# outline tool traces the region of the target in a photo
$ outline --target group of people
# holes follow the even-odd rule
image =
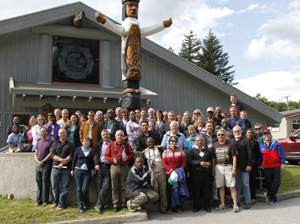
[[[235,95],[231,95],[230,99],[232,103],[228,108],[230,116],[219,107],[213,108],[208,106],[206,116],[198,109],[194,110],[192,115],[187,111],[182,114],[175,115],[174,111],[169,111],[166,116],[161,110],[145,109],[130,111],[120,108],[110,109],[104,114],[100,111],[89,111],[87,117],[78,110],[69,118],[68,109],[58,110],[48,114],[48,122],[44,124],[44,118],[40,115],[30,118],[28,131],[22,135],[18,122],[14,119],[14,123],[8,130],[8,137],[7,142],[11,152],[26,151],[35,151],[34,157],[37,165],[36,170],[37,194],[36,206],[43,205],[48,205],[50,184],[52,184],[54,199],[51,207],[57,210],[65,209],[70,177],[73,176],[76,181],[79,212],[90,209],[89,190],[91,179],[95,176],[98,197],[95,210],[103,214],[107,195],[111,188],[112,196],[113,212],[117,212],[121,209],[133,212],[140,209],[146,201],[155,202],[160,201],[161,212],[170,214],[175,211],[182,213],[181,201],[190,196],[189,188],[194,202],[193,212],[197,212],[200,208],[199,200],[203,198],[203,207],[207,212],[211,212],[210,199],[218,200],[218,191],[221,202],[216,211],[226,210],[225,201],[226,187],[229,188],[233,201],[232,207],[234,212],[238,212],[240,205],[240,192],[242,183],[244,195],[244,209],[249,209],[251,204],[255,204],[256,174],[259,165],[264,168],[265,182],[267,189],[265,196],[268,204],[273,206],[277,201],[276,194],[280,184],[280,169],[284,170],[285,158],[279,143],[272,140],[271,134],[268,130],[262,131],[262,124],[256,123],[253,132],[251,123],[247,118],[247,113],[242,103],[238,102]],[[142,156],[135,158],[134,151],[140,151]]]

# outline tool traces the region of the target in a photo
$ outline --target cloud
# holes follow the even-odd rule
[[[300,41],[299,43],[300,35],[300,16],[299,11],[293,11],[288,14],[277,16],[279,17],[264,24],[260,27],[259,32],[262,37],[257,39],[252,40],[250,44],[245,52],[244,51],[245,55],[252,59],[258,59],[262,57],[276,58],[280,58],[282,59],[287,58],[291,58],[296,61],[300,56]]]
[[[300,1],[294,1],[290,3],[289,6],[291,8],[297,8],[295,9],[299,8],[300,4]]]
[[[259,3],[255,3],[257,4],[251,4],[247,7],[249,8],[244,9],[239,11],[238,14],[239,14],[251,11],[259,7]]]
[[[262,74],[249,78],[238,80],[239,84],[238,83],[237,88],[249,95],[254,97],[258,93],[265,97],[269,100],[274,101],[278,101],[282,100],[282,97],[291,95],[290,100],[297,101],[300,99],[300,72],[287,72],[273,71],[275,72],[270,72]]]

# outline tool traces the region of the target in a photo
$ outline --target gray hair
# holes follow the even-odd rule
[[[176,124],[179,129],[179,123],[177,121],[173,120],[170,124],[170,127],[174,122]]]
[[[171,113],[175,114],[175,112],[171,110],[168,112],[168,115]]]
[[[148,119],[148,123],[152,123],[152,124],[156,125],[156,123],[154,119]]]
[[[226,133],[225,130],[221,129],[220,128],[217,132],[217,136],[219,133],[219,132],[223,132],[225,135],[226,137]]]
[[[148,110],[148,114],[150,110],[151,112],[151,109],[154,113],[155,111],[153,108],[149,108]]]
[[[262,127],[262,124],[258,123],[256,123],[255,126],[259,126]]]
[[[124,132],[122,130],[118,130],[118,132],[117,130],[115,134],[118,134],[116,133],[121,132],[124,136]]]
[[[64,109],[60,112],[67,112],[69,115],[69,113],[67,109]]]
[[[241,131],[241,127],[237,125],[238,126],[233,127],[233,132],[234,130],[235,129],[239,129],[239,131]]]
[[[197,135],[199,136],[196,136],[195,141],[197,138],[201,138],[204,142],[204,137],[201,135]]]
[[[117,107],[115,110],[116,113],[123,110],[122,109],[121,107]]]
[[[62,111],[58,108],[57,107],[54,111],[54,113],[57,111]]]
[[[106,129],[104,129],[101,131],[101,135],[104,133],[108,133],[110,132]]]
[[[96,114],[101,113],[99,114],[103,115],[103,112],[99,110],[99,111],[96,112]]]
[[[230,110],[233,109],[236,111],[237,111],[237,108],[235,107],[231,107]]]

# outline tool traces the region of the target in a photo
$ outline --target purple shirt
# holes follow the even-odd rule
[[[140,120],[136,120],[136,122],[135,122],[131,120],[127,122],[126,126],[126,130],[128,138],[128,139],[132,141],[136,141],[137,137],[142,133],[141,126],[141,122]]]
[[[42,140],[41,138],[41,140],[37,142],[36,146],[36,150],[38,150],[38,160],[41,161],[50,153],[50,148],[51,150],[52,145],[54,142],[55,141],[49,138],[48,140]]]

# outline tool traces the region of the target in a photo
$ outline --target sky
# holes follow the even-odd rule
[[[300,97],[300,1],[293,0],[201,0],[141,0],[139,7],[139,19],[141,27],[149,26],[163,21],[172,17],[173,23],[171,27],[147,38],[167,49],[171,46],[177,54],[180,50],[182,42],[191,29],[201,41],[207,36],[210,29],[219,39],[223,47],[223,52],[227,52],[229,56],[229,65],[234,65],[235,75],[235,81],[240,83],[235,87],[253,97],[258,93],[270,100],[281,102],[287,101],[284,97],[289,96],[289,100],[298,101]],[[40,0],[0,0],[2,11],[0,15],[0,20],[2,20],[75,2],[70,0],[54,0],[50,1]],[[122,7],[121,0],[82,0],[83,3],[113,19],[121,23]]]

